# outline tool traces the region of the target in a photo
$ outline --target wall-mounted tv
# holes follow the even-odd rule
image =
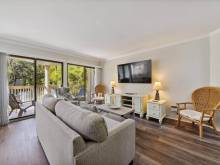
[[[118,65],[118,83],[151,83],[152,79],[152,61],[150,60],[146,60],[144,61],[136,62],[124,64]]]

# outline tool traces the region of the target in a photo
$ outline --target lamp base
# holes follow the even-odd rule
[[[112,89],[111,93],[114,94],[115,93],[114,88],[113,86]]]
[[[153,100],[159,101],[160,99],[159,90],[156,90],[155,99]]]

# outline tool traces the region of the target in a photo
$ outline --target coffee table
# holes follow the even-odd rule
[[[134,114],[134,109],[125,107],[121,107],[118,109],[113,109],[109,107],[109,105],[104,104],[102,105],[96,105],[96,108],[101,111],[108,112],[106,113],[111,113],[115,115],[122,116],[120,117],[125,117],[125,115],[132,114]]]

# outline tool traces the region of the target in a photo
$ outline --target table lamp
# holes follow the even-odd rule
[[[114,89],[116,85],[115,81],[113,79],[111,82],[112,89],[111,93],[114,94],[115,93]]]
[[[154,90],[156,90],[155,99],[153,100],[158,101],[160,100],[159,90],[161,89],[161,82],[155,82],[154,85]]]

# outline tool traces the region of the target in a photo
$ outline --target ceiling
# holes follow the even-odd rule
[[[161,46],[163,45],[209,34],[210,32],[220,28],[220,0],[129,0],[54,0],[6,0],[0,0],[0,37],[7,37],[29,43],[42,45],[80,53],[84,55],[89,55],[106,59],[111,59],[134,53],[139,50],[145,50]]]

